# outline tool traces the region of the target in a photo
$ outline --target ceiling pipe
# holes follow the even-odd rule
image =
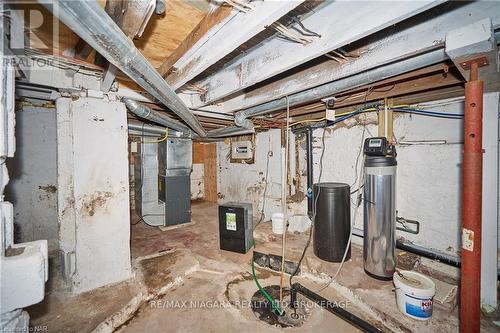
[[[192,135],[192,138],[199,140],[211,139],[215,139],[227,137],[240,135],[251,134],[255,133],[254,129],[244,129],[234,126],[229,127],[216,129],[207,132],[207,137],[202,138],[196,135]],[[166,134],[166,128],[152,125],[140,122],[135,122],[129,121],[128,125],[128,129],[139,133],[146,133],[151,135],[162,136]],[[186,133],[175,132],[181,135]]]
[[[170,117],[165,114],[158,112],[136,101],[129,98],[122,98],[122,101],[130,112],[141,118],[164,126],[187,134],[191,134],[191,130],[186,126],[178,121]]]
[[[85,1],[62,0],[55,2],[40,2],[62,22],[71,29],[111,63],[127,75],[164,105],[174,112],[190,126],[196,133],[202,137],[206,136],[206,132],[194,115],[148,61],[137,49],[133,43],[99,5],[96,1]]]
[[[207,136],[210,138],[221,138],[231,136],[243,135],[250,134],[254,134],[255,132],[254,128],[243,128],[236,126],[231,126],[229,127],[221,128],[208,131]]]
[[[288,96],[289,105],[294,106],[318,100],[352,89],[356,88],[382,80],[440,62],[448,59],[443,48],[441,48],[394,63],[390,63],[376,68],[347,77],[304,91],[297,93]],[[254,126],[249,118],[266,114],[286,108],[287,104],[287,97],[265,103],[240,111],[235,114],[235,125],[245,128],[249,128]]]
[[[167,132],[167,128],[152,125],[141,122],[135,122],[129,121],[128,123],[128,127],[129,131],[133,131],[138,133],[139,134],[158,136],[164,136]],[[171,131],[168,131],[169,136],[171,133]],[[181,134],[180,133],[176,131],[173,133],[177,133]]]

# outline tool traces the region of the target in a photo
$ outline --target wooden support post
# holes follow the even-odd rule
[[[378,136],[387,138],[389,142],[393,142],[393,112],[391,109],[392,104],[392,100],[385,99],[384,104],[385,105],[384,109],[378,112]]]

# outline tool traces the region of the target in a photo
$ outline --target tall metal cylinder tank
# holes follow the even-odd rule
[[[392,279],[395,268],[395,251],[396,241],[395,234],[396,212],[395,194],[396,184],[396,170],[397,162],[395,156],[366,156],[364,165],[365,171],[364,196],[364,268],[368,275],[380,279]]]
[[[350,185],[342,183],[318,183],[313,185],[313,205],[316,209],[316,213],[314,221],[314,234],[313,243],[314,253],[317,257],[326,261],[335,262],[341,262],[349,239],[350,231]],[[345,260],[349,260],[351,255],[350,246]]]

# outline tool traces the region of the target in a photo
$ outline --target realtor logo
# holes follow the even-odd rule
[[[53,1],[17,0],[7,0],[0,3],[0,34],[1,41],[0,48],[4,56],[14,55],[23,55],[26,49],[35,49],[47,54],[53,54],[54,48],[58,46],[58,21],[52,14],[56,8],[57,4]]]

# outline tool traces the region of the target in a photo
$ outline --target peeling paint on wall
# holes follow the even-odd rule
[[[113,196],[113,193],[108,191],[102,192],[104,191],[97,191],[89,195],[86,194],[82,199],[82,205],[81,210],[83,214],[90,216],[94,216],[97,209],[106,209],[107,200]]]

